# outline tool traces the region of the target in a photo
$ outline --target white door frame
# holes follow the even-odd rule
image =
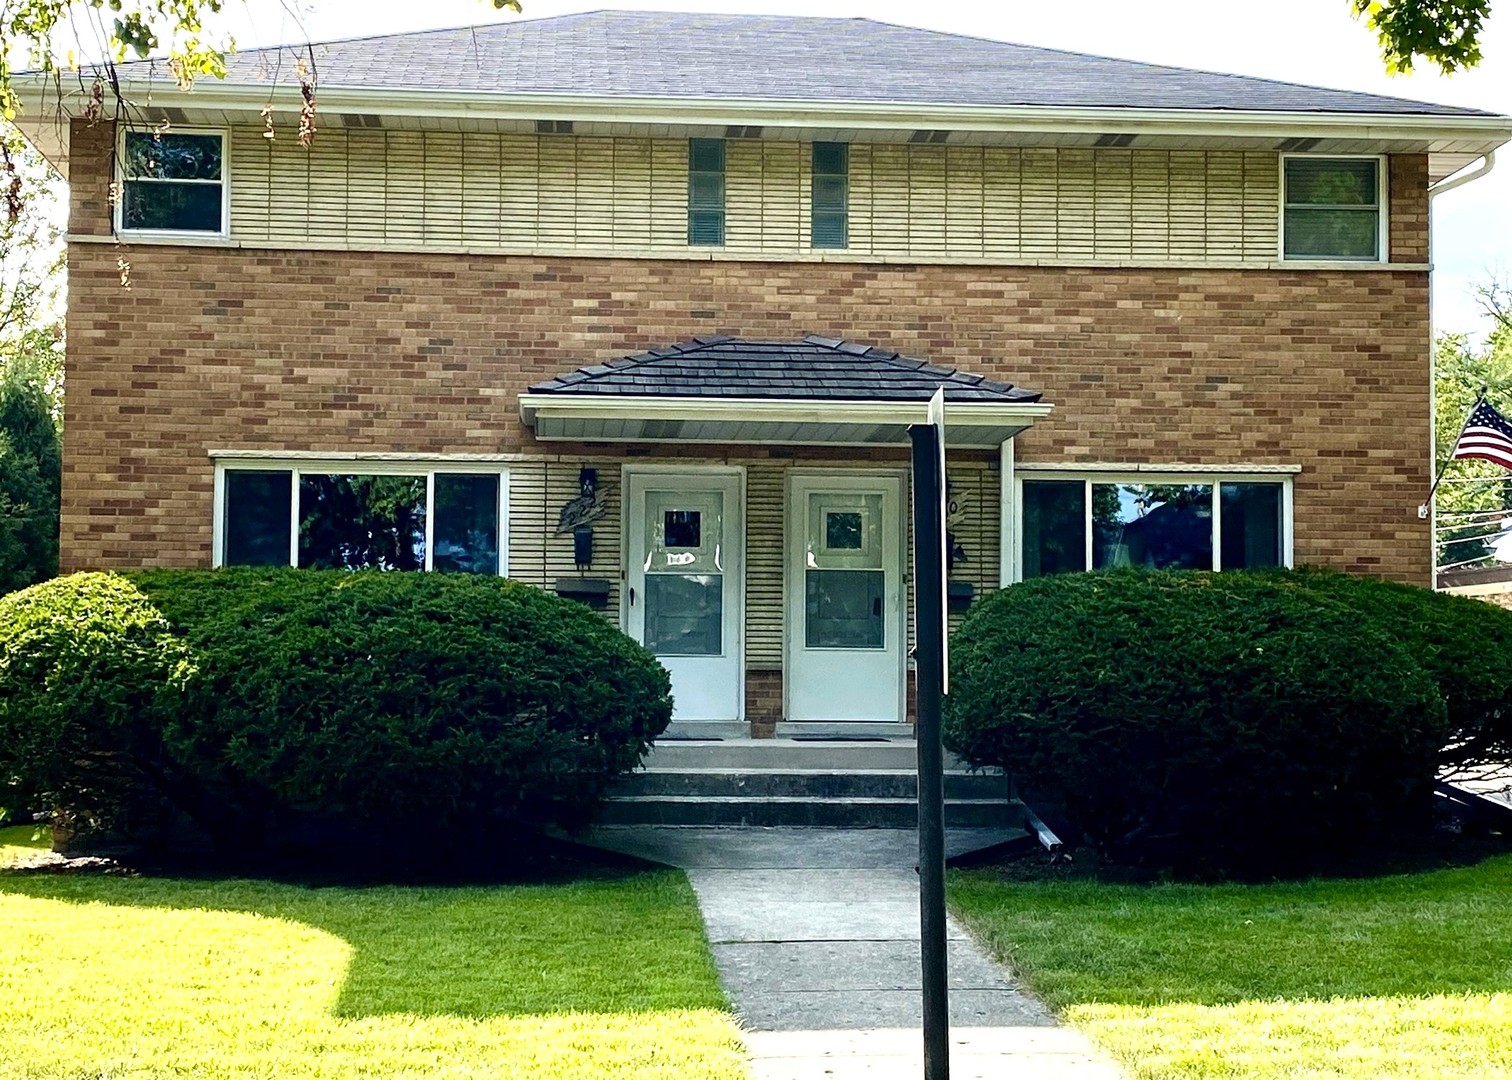
[[[897,723],[907,724],[908,621],[911,556],[908,522],[912,500],[907,469],[795,467],[786,470],[784,481],[783,565],[784,569],[783,602],[789,616],[784,619],[783,650],[783,717],[788,724],[805,722],[792,719],[791,694],[794,654],[798,647],[797,637],[802,619],[791,603],[797,582],[802,580],[803,567],[800,553],[804,537],[798,530],[803,514],[796,500],[800,489],[807,490],[804,480],[832,482],[843,490],[846,481],[887,479],[898,483],[896,536],[900,562],[896,569],[899,599],[889,630],[897,636],[899,657],[897,676]],[[865,721],[836,721],[836,727],[865,726]]]
[[[739,550],[735,578],[733,624],[736,628],[733,638],[734,656],[738,677],[736,721],[744,722],[746,718],[746,665],[745,658],[748,536],[747,519],[747,479],[745,466],[659,463],[624,463],[621,468],[621,516],[620,543],[621,583],[619,606],[619,628],[630,635],[629,588],[632,530],[645,528],[637,514],[644,508],[636,506],[639,497],[632,498],[632,479],[673,476],[685,476],[696,483],[700,479],[736,480]]]

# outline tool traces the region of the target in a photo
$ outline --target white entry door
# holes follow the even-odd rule
[[[626,617],[627,633],[648,647],[671,673],[675,720],[739,720],[743,717],[742,624],[744,527],[741,476],[735,471],[698,471],[629,472],[625,484],[628,543]]]
[[[833,474],[813,475],[789,473],[787,608],[788,615],[787,688],[789,721],[904,721],[904,627],[902,485],[900,477]]]

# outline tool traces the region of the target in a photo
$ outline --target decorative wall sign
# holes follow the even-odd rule
[[[608,510],[608,488],[598,486],[596,469],[585,468],[580,471],[579,484],[581,493],[562,507],[554,533],[558,535],[573,532],[582,527],[605,516]]]
[[[947,480],[946,488],[947,492],[945,525],[947,537],[947,547],[951,567],[960,562],[970,561],[965,549],[955,538],[956,531],[965,524],[972,502],[971,493],[967,490],[962,490]]]

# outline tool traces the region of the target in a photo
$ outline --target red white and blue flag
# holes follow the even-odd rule
[[[1481,400],[1471,412],[1454,448],[1453,459],[1481,459],[1490,461],[1504,468],[1512,469],[1512,422],[1503,416],[1485,400]]]

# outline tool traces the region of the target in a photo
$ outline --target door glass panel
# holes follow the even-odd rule
[[[885,572],[883,564],[882,494],[812,493],[808,495],[805,564],[805,645],[809,648],[850,649],[885,649]]]
[[[810,648],[881,649],[884,645],[884,572],[860,570],[809,570],[806,577],[806,646]]]
[[[715,491],[680,493],[655,491],[646,493],[644,584],[644,644],[658,656],[717,656],[723,654],[724,602],[723,493]]]
[[[723,576],[719,575],[648,574],[645,581],[645,645],[657,656],[709,656],[722,654],[723,600]]]
[[[1092,484],[1093,568],[1128,566],[1180,569],[1211,569],[1213,564],[1212,485],[1146,484]]]

